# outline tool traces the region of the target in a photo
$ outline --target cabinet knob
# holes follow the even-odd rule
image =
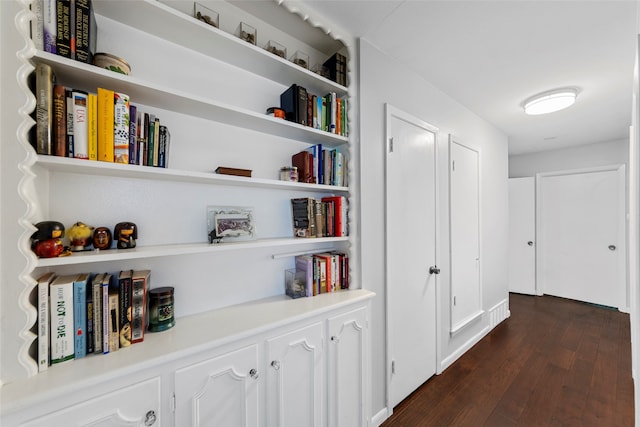
[[[260,376],[255,368],[252,368],[249,372],[250,377],[254,379],[256,379]]]
[[[279,370],[280,368],[280,363],[278,361],[274,360],[271,362],[271,366],[276,370]]]
[[[330,339],[331,341],[336,343],[339,342],[339,337],[338,337],[334,335],[335,336],[331,336]]]
[[[154,410],[150,410],[146,413],[145,418],[144,425],[147,426],[151,426],[154,424],[155,424],[157,418]]]
[[[430,275],[435,274],[437,275],[440,274],[440,269],[436,266],[431,266],[429,269],[429,273]]]

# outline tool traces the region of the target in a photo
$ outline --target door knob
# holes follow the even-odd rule
[[[533,241],[529,241],[526,243],[530,246],[533,246],[534,244],[534,242]]]
[[[616,246],[614,245],[609,245],[608,248],[609,250],[614,251],[616,250]]]
[[[431,266],[429,269],[429,274],[440,274],[440,269],[435,266]]]

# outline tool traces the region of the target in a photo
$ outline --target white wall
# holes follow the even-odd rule
[[[565,170],[579,169],[618,164],[628,164],[629,154],[629,139],[618,140],[591,144],[570,148],[546,151],[535,153],[509,156],[509,178],[535,176],[536,173],[551,172]]]
[[[364,39],[360,41],[360,124],[361,212],[360,223],[361,235],[362,283],[364,288],[374,291],[377,295],[373,303],[370,329],[372,333],[372,414],[378,419],[391,408],[386,408],[385,312],[384,219],[385,121],[384,104],[388,103],[439,128],[437,151],[439,190],[438,210],[440,218],[438,257],[438,265],[443,268],[438,280],[438,303],[441,307],[437,320],[440,338],[437,347],[440,364],[438,370],[447,366],[465,350],[490,330],[488,315],[450,339],[449,286],[449,274],[447,267],[449,263],[447,177],[448,153],[447,146],[448,133],[454,134],[460,142],[480,151],[481,161],[481,240],[483,307],[486,311],[508,298],[507,276],[508,168],[507,137],[495,128],[384,53],[378,50]],[[415,189],[407,188],[407,197],[420,188],[418,182]]]

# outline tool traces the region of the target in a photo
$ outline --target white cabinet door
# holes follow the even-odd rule
[[[354,427],[367,425],[365,402],[365,394],[369,392],[366,383],[367,366],[366,362],[367,312],[365,306],[352,311],[328,319],[328,330],[327,334],[329,338],[328,347],[328,425],[335,427]]]
[[[267,425],[271,427],[297,427],[301,426],[310,427],[323,425],[324,397],[323,379],[324,375],[323,364],[323,329],[321,323],[316,323],[306,327],[266,340],[267,374],[266,394],[267,400]]]
[[[236,426],[258,426],[258,418],[259,397],[258,388],[258,354],[257,345],[251,345],[175,371],[175,398],[176,402],[175,421],[175,426],[205,427]]]
[[[156,377],[118,390],[104,395],[55,412],[22,425],[24,427],[42,427],[63,426],[86,427],[132,427],[161,426],[160,413],[160,378]]]

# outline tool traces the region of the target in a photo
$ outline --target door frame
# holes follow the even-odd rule
[[[385,243],[384,247],[385,323],[385,355],[386,359],[385,368],[386,379],[385,402],[389,416],[393,414],[393,408],[391,404],[391,378],[392,374],[391,365],[392,356],[390,346],[390,335],[391,315],[389,311],[389,298],[388,285],[390,281],[388,270],[389,249],[387,241],[387,234],[389,229],[388,200],[389,185],[388,178],[390,145],[392,136],[389,124],[391,118],[395,117],[421,127],[435,135],[434,142],[434,162],[433,166],[434,184],[434,214],[435,222],[434,227],[435,265],[439,265],[440,233],[440,216],[439,209],[440,191],[439,186],[438,151],[439,137],[438,128],[415,116],[405,112],[385,102],[385,138],[383,143],[385,160],[384,181],[385,186],[384,201],[384,233]],[[440,344],[441,340],[440,315],[441,310],[440,301],[440,283],[439,276],[435,274],[435,306],[434,321],[436,332],[435,353],[436,357],[434,370],[436,375],[441,373],[441,363]]]
[[[536,240],[535,252],[536,260],[536,273],[542,271],[543,265],[542,264],[543,258],[542,249],[544,242],[541,231],[542,223],[542,189],[541,180],[546,177],[603,172],[617,172],[618,181],[617,186],[619,204],[617,208],[618,212],[621,216],[617,231],[618,247],[621,247],[623,254],[618,260],[618,268],[621,273],[621,281],[623,281],[623,301],[620,301],[621,305],[618,309],[618,311],[629,313],[630,293],[628,276],[626,267],[627,249],[627,241],[626,228],[627,219],[626,174],[626,168],[625,164],[614,164],[597,167],[585,168],[539,173],[536,174],[535,188],[536,200],[535,214],[536,234],[535,238]],[[536,287],[540,295],[545,294],[545,286],[544,281],[539,279],[537,273]]]

